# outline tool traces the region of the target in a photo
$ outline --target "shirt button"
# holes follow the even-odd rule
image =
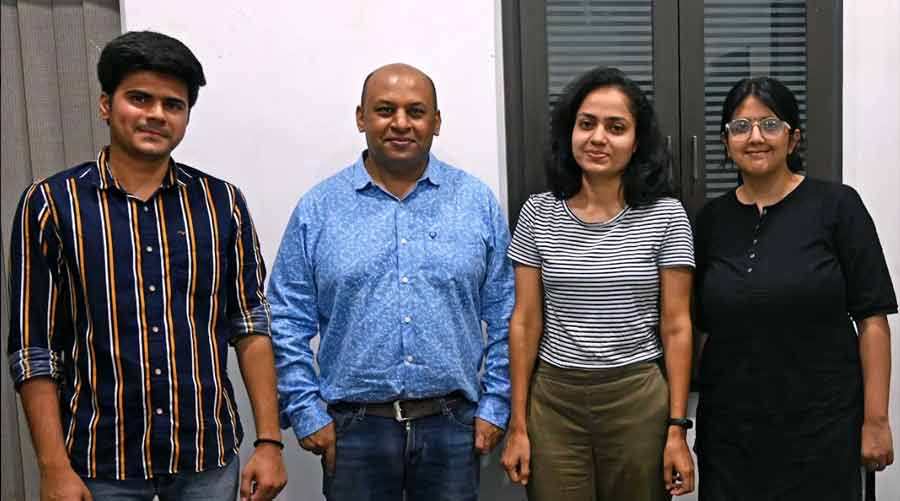
[[[153,326],[151,329],[153,333],[158,333],[160,329],[159,328],[158,326]]]
[[[149,207],[145,205],[144,207],[143,205],[143,210],[144,212],[148,212],[149,211]]]
[[[161,408],[157,408],[155,411],[157,415],[161,415],[163,414],[163,410]]]
[[[405,317],[404,315],[403,322],[406,323],[410,323],[411,321],[411,316],[407,315]]]
[[[760,229],[760,225],[758,224],[755,225],[755,230],[759,231],[758,230]]]
[[[409,282],[409,281],[408,277],[405,276],[401,278],[401,282],[404,283],[404,284]]]
[[[747,270],[748,273],[752,273],[753,269],[752,267],[748,267]]]
[[[148,245],[148,246],[145,247],[146,252],[151,252],[153,251],[153,247]]]
[[[414,357],[410,355],[406,357],[406,362],[411,363],[414,361]]]
[[[154,370],[154,374],[158,376],[162,374],[162,373],[161,369],[157,368],[155,369]]]
[[[749,256],[751,260],[752,259],[755,259],[756,255],[756,254],[751,252]]]
[[[401,238],[400,241],[401,245],[406,245],[408,243],[407,239],[403,238]]]
[[[753,239],[752,244],[755,245],[758,243],[758,239]]]
[[[761,211],[761,215],[764,216],[767,214],[767,209],[765,208],[764,207]]]
[[[151,292],[155,292],[156,290],[156,286],[151,284],[151,285],[148,286],[148,290]]]

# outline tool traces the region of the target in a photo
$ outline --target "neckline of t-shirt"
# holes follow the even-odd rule
[[[804,175],[802,180],[795,187],[780,200],[770,205],[763,206],[763,209],[768,210],[782,206],[787,201],[793,197],[795,193],[799,192],[804,185],[808,184],[809,175]],[[737,197],[737,187],[730,192],[733,199],[740,207],[747,208],[751,208],[755,210],[758,210],[755,203],[745,204]]]
[[[607,221],[603,222],[587,222],[581,219],[572,211],[568,205],[567,200],[562,200],[562,204],[565,212],[572,220],[582,226],[589,228],[594,228],[598,229],[607,228],[614,225],[623,218],[630,208],[631,207],[626,204],[619,213]]]

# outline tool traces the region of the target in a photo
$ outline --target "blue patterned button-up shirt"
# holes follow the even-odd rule
[[[514,300],[512,265],[506,256],[509,234],[503,212],[489,187],[472,176],[442,162],[432,155],[423,176],[402,200],[376,185],[366,170],[362,158],[312,189],[300,199],[287,225],[272,274],[269,293],[273,316],[272,330],[282,415],[302,439],[331,422],[325,404],[340,402],[372,403],[441,396],[459,390],[478,405],[478,417],[504,428],[509,416],[508,323]],[[315,356],[310,342],[319,334],[319,347]],[[482,321],[487,324],[487,336],[483,334]]]

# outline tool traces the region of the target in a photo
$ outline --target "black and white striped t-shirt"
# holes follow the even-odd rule
[[[663,198],[642,207],[627,207],[610,221],[602,223],[585,223],[578,219],[565,203],[548,192],[531,196],[523,206],[508,252],[509,257],[517,263],[540,268],[544,289],[544,331],[539,352],[541,360],[563,368],[610,368],[658,358],[663,354],[658,332],[659,269],[666,267],[694,267],[691,227],[683,207],[674,198]]]

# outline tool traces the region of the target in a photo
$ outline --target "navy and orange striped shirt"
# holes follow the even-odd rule
[[[114,479],[149,478],[161,474],[203,470],[224,465],[235,455],[243,434],[227,369],[227,347],[247,335],[269,335],[270,313],[263,289],[265,270],[257,236],[242,194],[233,185],[173,161],[159,190],[146,203],[126,193],[110,173],[105,149],[95,162],[82,164],[35,183],[26,190],[18,207],[11,237],[9,367],[17,387],[31,377],[50,376],[59,383],[64,438],[73,469],[82,476]]]

